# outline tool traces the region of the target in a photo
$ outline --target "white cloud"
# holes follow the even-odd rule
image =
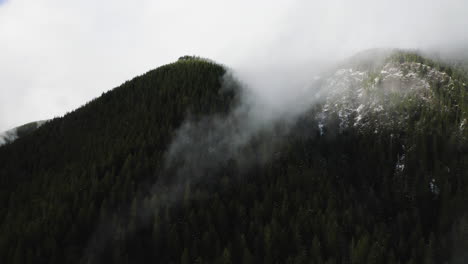
[[[468,43],[468,36],[465,32],[468,27],[468,2],[460,0],[373,1],[369,0],[353,1],[342,0],[316,1],[248,1],[244,0],[230,1],[211,0],[189,1],[174,0],[168,1],[141,1],[105,0],[101,1],[25,0],[7,0],[0,5],[0,131],[34,120],[40,120],[64,114],[128,79],[186,54],[195,54],[211,58],[234,67],[269,67],[273,65],[286,65],[291,69],[307,61],[340,58],[362,49],[382,46],[414,48],[444,48]]]

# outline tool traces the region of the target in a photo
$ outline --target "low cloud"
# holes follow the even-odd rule
[[[253,81],[276,84],[275,78],[293,80],[289,74],[307,75],[309,65],[321,66],[323,62],[336,61],[364,49],[379,47],[430,49],[442,52],[462,49],[467,46],[468,2],[461,0],[374,1],[368,0],[349,1],[337,0],[315,2],[298,0],[292,1],[236,1],[222,2],[213,0],[193,1],[180,0],[165,2],[144,0],[132,2],[122,0],[97,2],[91,0],[67,2],[56,0],[8,0],[0,5],[0,113],[0,131],[34,120],[40,120],[59,116],[78,107],[91,99],[129,79],[150,69],[172,61],[184,54],[194,54],[210,58],[231,66],[239,72],[261,72],[263,68],[275,68],[280,70],[272,76],[267,72],[267,80],[259,80],[257,74]],[[266,98],[274,85],[266,85],[264,91],[259,90]]]

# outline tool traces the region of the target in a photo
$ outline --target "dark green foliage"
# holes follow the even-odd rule
[[[39,122],[31,122],[16,128],[16,132],[18,137],[22,137],[31,133],[40,126],[38,123]],[[40,122],[42,122],[41,120]]]
[[[53,257],[66,262],[78,261],[100,215],[112,212],[130,201],[140,187],[156,179],[158,168],[162,166],[162,156],[176,129],[189,114],[194,118],[215,113],[226,113],[233,102],[233,91],[220,91],[224,67],[201,60],[185,60],[158,68],[132,80],[92,101],[81,108],[61,118],[54,119],[38,129],[33,135],[27,135],[10,144],[0,148],[0,263],[9,263],[19,254],[24,261],[28,250],[35,263],[51,263]]]
[[[128,82],[62,118],[52,120],[32,134],[0,148],[0,263],[76,263],[91,260],[96,263],[408,263],[440,263],[463,260],[468,212],[468,159],[466,139],[457,132],[462,119],[466,117],[465,88],[458,88],[447,97],[441,85],[439,106],[401,106],[410,113],[405,130],[384,130],[377,133],[362,133],[350,128],[340,133],[334,127],[337,121],[331,119],[321,136],[313,111],[305,114],[282,140],[281,149],[265,162],[245,168],[234,159],[210,174],[209,180],[181,183],[183,190],[174,203],[169,183],[156,191],[149,187],[164,177],[170,178],[171,174],[164,171],[164,154],[177,129],[188,116],[193,119],[211,115],[225,115],[235,104],[235,93],[221,89],[221,77],[226,71],[220,66],[198,58],[183,57],[176,63],[164,66]],[[263,151],[269,147],[274,136],[255,137],[245,149],[261,160]],[[402,62],[421,58],[408,56],[395,57]],[[440,106],[452,105],[449,112],[440,111]],[[104,237],[100,243],[93,244],[95,237]],[[404,170],[397,168],[398,161],[405,165]]]

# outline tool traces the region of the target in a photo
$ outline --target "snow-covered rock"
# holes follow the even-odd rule
[[[373,131],[379,131],[383,126],[397,128],[403,126],[408,116],[408,111],[399,111],[409,105],[422,105],[431,103],[436,95],[431,87],[435,83],[444,83],[448,88],[453,81],[447,74],[423,64],[414,62],[408,62],[400,63],[388,61],[377,67],[368,69],[351,66],[339,69],[325,80],[321,92],[324,96],[322,111],[318,116],[321,124],[326,123],[326,119],[334,114],[339,117],[340,130],[352,127],[365,130],[368,124],[372,124]]]

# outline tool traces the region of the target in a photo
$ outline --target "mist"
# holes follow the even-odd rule
[[[0,0],[0,131],[32,121],[52,118],[73,110],[104,92],[141,73],[175,60],[182,55],[197,55],[212,59],[227,66],[229,70],[224,83],[229,86],[231,81],[238,82],[238,88],[239,102],[227,116],[212,116],[197,120],[187,119],[177,131],[165,155],[165,166],[160,173],[176,174],[176,180],[169,189],[162,189],[160,181],[149,187],[151,196],[157,194],[164,197],[141,206],[139,212],[142,222],[163,203],[177,206],[183,199],[183,191],[189,176],[192,182],[209,180],[209,176],[233,160],[240,169],[248,169],[255,155],[246,155],[241,151],[263,132],[278,139],[263,154],[261,162],[268,162],[287,136],[298,118],[324,99],[321,81],[335,65],[361,51],[376,48],[415,49],[452,58],[467,53],[468,2],[463,0],[374,1],[370,0],[292,1],[185,1],[179,0],[167,2],[143,0],[139,1],[77,1],[65,3],[58,0]],[[102,219],[84,257],[88,259],[105,244],[110,237],[112,228],[106,227],[107,219]]]
[[[311,80],[300,76],[307,76],[332,61],[338,61],[362,50],[379,47],[425,49],[446,53],[466,47],[468,37],[465,33],[468,23],[465,13],[468,4],[463,0],[433,1],[352,1],[336,0],[320,2],[300,1],[231,1],[221,2],[212,0],[192,2],[179,0],[168,3],[144,0],[133,3],[126,1],[91,1],[67,2],[52,0],[41,0],[32,2],[24,0],[9,0],[0,2],[0,95],[0,132],[31,121],[48,119],[65,114],[104,92],[141,73],[174,60],[185,54],[193,54],[209,58],[231,67],[264,98],[269,98],[270,103],[279,103],[284,95],[294,97],[295,88],[283,93],[277,91],[284,80]]]

